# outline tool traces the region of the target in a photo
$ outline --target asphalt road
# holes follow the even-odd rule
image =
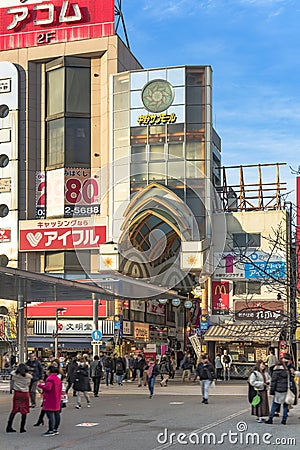
[[[70,395],[68,405],[63,412],[59,436],[44,437],[40,435],[47,430],[47,426],[33,427],[41,408],[34,408],[27,418],[27,433],[5,433],[7,418],[11,408],[12,396],[7,392],[0,392],[0,450],[54,450],[58,449],[91,450],[95,449],[114,450],[160,450],[169,448],[173,450],[202,448],[206,449],[241,449],[298,448],[300,444],[300,407],[296,406],[292,409],[286,426],[280,424],[280,419],[276,419],[274,425],[257,424],[254,417],[250,415],[250,409],[246,396],[247,388],[244,383],[228,385],[220,383],[211,393],[208,405],[202,405],[199,384],[172,383],[165,389],[156,384],[154,399],[148,399],[148,392],[145,387],[139,388],[134,384],[127,383],[123,387],[115,386],[109,388],[103,387],[99,398],[91,398],[91,408],[87,408],[83,398],[81,411],[75,408],[75,398]],[[14,427],[19,430],[20,417],[16,417]],[[288,439],[295,439],[292,443],[288,443]]]

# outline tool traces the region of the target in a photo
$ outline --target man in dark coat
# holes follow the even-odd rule
[[[43,379],[43,369],[42,365],[38,359],[37,360],[36,354],[33,352],[29,354],[29,358],[26,364],[29,370],[29,372],[32,376],[29,392],[30,392],[31,408],[34,408],[36,405],[36,397],[37,385],[39,381]]]
[[[66,392],[67,394],[70,388],[73,384],[75,380],[75,373],[78,368],[78,362],[77,357],[74,357],[70,363],[69,361],[66,367],[66,377],[67,383]],[[76,396],[76,392],[73,388],[73,396]]]
[[[111,356],[111,353],[108,353],[106,358],[104,359],[104,363],[103,363],[105,371],[105,376],[106,386],[111,385],[113,385],[113,378],[114,366],[114,362]]]
[[[196,369],[196,373],[200,380],[201,384],[202,395],[203,397],[202,403],[207,404],[208,404],[208,401],[209,387],[212,382],[215,381],[215,371],[213,365],[209,362],[208,357],[205,353],[203,356],[202,354],[201,360]]]

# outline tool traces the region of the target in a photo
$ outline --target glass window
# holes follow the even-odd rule
[[[248,286],[247,293],[250,294],[261,294],[261,283],[259,282],[253,282],[248,281]]]
[[[128,129],[129,125],[129,111],[127,110],[123,111],[114,112],[114,129],[124,128],[127,127]]]
[[[143,182],[147,181],[147,164],[145,163],[140,164],[136,163],[138,164],[132,164],[130,165],[131,177],[131,181],[143,181]]]
[[[115,94],[114,97],[114,109],[115,111],[122,110],[128,110],[129,108],[129,92],[124,92],[126,93]]]
[[[138,119],[140,116],[144,116],[148,114],[150,114],[144,109],[134,109],[130,110],[130,125],[131,127],[135,127],[139,125]],[[144,128],[147,128],[145,125]]]
[[[164,142],[165,142],[166,134],[166,126],[162,125],[158,126],[153,126],[149,127],[149,143]]]
[[[66,127],[65,131],[66,135],[65,152],[65,162],[66,166],[82,166],[90,166],[90,152],[91,148],[90,141],[90,119],[86,118],[65,118],[65,127]]]
[[[186,159],[189,160],[204,160],[205,156],[205,151],[204,142],[187,142],[186,145]]]
[[[247,292],[246,285],[246,281],[240,281],[236,282],[237,281],[233,282],[233,295],[239,295],[246,294]]]
[[[130,76],[130,85],[131,83],[130,89],[133,90],[140,89],[146,84],[148,80],[147,79],[148,72],[146,71],[142,71],[140,72],[132,72]]]
[[[127,92],[129,91],[129,74],[122,74],[118,75],[113,78],[114,88],[114,93]]]
[[[59,272],[57,271],[63,272],[64,268],[64,252],[45,252],[45,272]]]
[[[149,163],[149,181],[156,181],[154,180],[164,181],[166,176],[166,165],[163,161],[163,163]]]
[[[90,114],[91,85],[90,76],[90,68],[66,67],[66,112],[71,113]]]
[[[186,84],[189,86],[195,86],[204,85],[204,70],[199,68],[190,68],[187,70],[186,79]]]
[[[261,235],[258,233],[253,234],[241,233],[233,233],[233,247],[248,247],[253,248],[260,247],[261,243]]]
[[[148,72],[149,80],[161,79],[165,80],[166,79],[167,71],[166,69],[162,69],[160,70],[151,70]]]
[[[205,102],[203,102],[202,93],[202,88],[200,87],[193,86],[191,87],[187,87],[187,99],[186,103],[190,105],[193,104],[201,104]]]
[[[147,142],[147,127],[132,127],[130,130],[130,135],[131,133],[130,140],[131,145],[138,144],[146,144]]]
[[[114,131],[114,146],[121,147],[129,145],[129,129],[127,128],[122,128],[124,129],[119,129]]]
[[[168,159],[177,158],[183,158],[183,143],[169,143],[168,146]]]
[[[141,92],[140,90],[138,91],[132,91],[130,95],[131,96],[130,107],[133,108],[142,108],[143,106],[141,99]]]
[[[159,160],[163,160],[165,159],[164,150],[164,145],[149,145],[149,159],[150,161]]]
[[[54,70],[47,72],[47,117],[64,112],[64,68]]]
[[[90,272],[90,259],[89,252],[87,251],[82,251],[81,249],[81,251],[77,253],[76,251],[66,251],[65,254],[65,268],[64,272],[67,273],[73,273]]]
[[[187,121],[187,122],[191,123],[195,123],[204,122],[204,116],[203,118],[204,112],[204,108],[200,105],[195,106],[189,105],[186,107]]]
[[[47,166],[53,166],[65,163],[64,162],[64,152],[65,148],[64,141],[64,119],[62,118],[51,121],[47,123]]]
[[[201,161],[195,161],[192,163],[187,162],[186,165],[186,178],[193,179],[201,178],[204,176],[205,172],[205,161],[203,160]]]
[[[174,113],[176,116],[176,122],[179,123],[184,123],[185,121],[185,107],[186,106],[182,105],[175,106],[172,105],[168,108],[167,113],[168,114]]]
[[[115,147],[114,150],[114,159],[115,161],[121,159],[126,158],[128,159],[130,155],[130,147],[126,146],[122,147]]]
[[[131,149],[131,159],[132,163],[135,163],[146,162],[146,146],[132,146]]]
[[[176,87],[178,88],[174,88],[174,96],[173,105],[178,104],[184,104],[185,102],[185,91],[184,87]],[[171,110],[172,106],[172,104],[170,108]]]
[[[178,179],[182,180],[184,177],[184,161],[180,161],[174,162],[176,161],[172,161],[168,162],[168,179]]]
[[[173,125],[168,125],[167,132],[167,140],[170,142],[183,141],[184,139],[184,124],[171,124]]]
[[[172,85],[173,86],[184,86],[185,80],[185,69],[183,68],[169,68],[171,69],[167,69],[167,79]]]

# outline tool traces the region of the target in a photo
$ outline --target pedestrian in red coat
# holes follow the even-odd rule
[[[43,436],[51,436],[59,434],[58,429],[60,422],[61,401],[62,389],[62,382],[58,375],[59,371],[58,366],[50,365],[47,370],[47,378],[45,383],[41,383],[37,386],[43,391],[43,410],[45,410],[47,415],[49,424],[48,431],[43,434]]]

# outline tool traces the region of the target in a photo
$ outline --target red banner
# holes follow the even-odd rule
[[[0,229],[0,242],[10,242],[11,240],[11,229]]]
[[[46,45],[53,43],[65,42],[114,35],[114,0],[66,0],[52,0],[48,1],[44,0],[1,0],[0,17],[0,50]]]
[[[20,230],[20,251],[44,251],[61,250],[84,249],[95,249],[99,248],[99,244],[106,242],[106,226],[83,226],[74,228],[70,227],[42,229],[32,229]]]
[[[229,313],[229,282],[227,281],[223,281],[219,280],[221,281],[212,281],[212,315],[224,315]]]
[[[93,300],[71,300],[66,302],[59,301],[47,302],[43,302],[36,304],[31,304],[27,306],[27,318],[37,318],[44,317],[51,318],[56,317],[56,308],[64,308],[65,311],[58,311],[58,317],[62,318],[64,317],[68,318],[73,317],[71,318],[80,317],[78,318],[86,317],[93,318]],[[107,317],[107,300],[99,300],[98,309],[98,317]]]

